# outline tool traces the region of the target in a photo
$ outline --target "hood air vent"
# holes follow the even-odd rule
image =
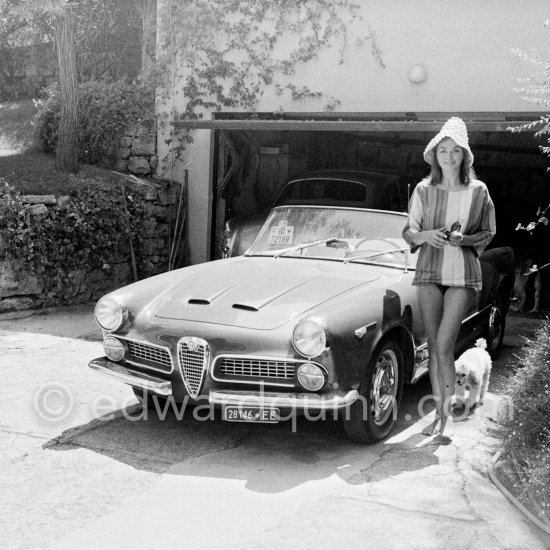
[[[231,306],[235,309],[239,309],[247,311],[251,311],[258,312],[259,310],[257,307],[243,304],[233,304],[233,306]]]

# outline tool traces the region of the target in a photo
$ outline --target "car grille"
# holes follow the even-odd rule
[[[294,361],[265,358],[222,356],[216,359],[216,363],[214,369],[214,377],[218,380],[248,382],[263,382],[290,386],[294,385],[295,372],[298,364]]]
[[[168,373],[172,372],[172,364],[169,351],[165,348],[146,343],[127,340],[128,350],[127,360],[137,365]]]
[[[217,356],[212,372],[215,380],[234,383],[263,384],[294,387],[295,374],[302,361],[261,357],[231,356]],[[204,339],[193,337],[185,337],[178,340],[177,351],[177,360],[180,367],[183,380],[187,391],[192,398],[198,398],[210,360],[210,351],[208,343]],[[148,343],[127,340],[128,350],[127,360],[131,363],[141,367],[167,373],[172,372],[172,364],[170,351],[166,348]]]
[[[199,338],[187,337],[181,339],[178,343],[178,357],[182,372],[184,382],[188,392],[191,397],[196,398],[199,394],[204,376],[209,360],[209,347],[206,341]]]

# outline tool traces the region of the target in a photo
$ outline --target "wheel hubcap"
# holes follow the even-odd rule
[[[391,414],[394,408],[396,399],[398,380],[398,364],[396,354],[391,350],[384,350],[379,356],[376,363],[372,381],[371,402],[371,415],[376,425],[383,425]]]

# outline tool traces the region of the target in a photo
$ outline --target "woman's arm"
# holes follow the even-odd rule
[[[410,200],[409,209],[409,216],[406,224],[402,231],[402,235],[404,239],[411,248],[413,254],[422,244],[427,244],[436,248],[441,248],[448,242],[443,228],[431,230],[423,230],[423,217],[424,207],[421,195],[420,196],[419,185],[417,185]]]
[[[480,225],[478,231],[464,236],[460,245],[465,246],[473,247],[478,255],[483,251],[493,238],[496,232],[496,225],[494,205],[485,186],[485,192],[482,198]]]
[[[408,218],[402,233],[403,238],[411,248],[411,252],[414,253],[423,242],[422,231],[423,206],[419,191],[419,186],[417,185],[414,190],[409,203],[409,213]]]
[[[422,245],[426,243],[436,248],[441,248],[447,244],[447,237],[444,228],[424,231],[416,231],[410,228],[408,230],[404,230],[403,234],[403,238],[411,248],[411,251],[414,252]]]

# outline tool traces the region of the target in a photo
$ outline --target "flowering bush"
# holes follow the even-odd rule
[[[550,521],[550,320],[547,319],[536,333],[535,338],[527,343],[521,351],[519,364],[509,381],[506,393],[511,402],[510,414],[501,420],[504,430],[503,442],[504,446],[503,455],[514,464],[519,479],[516,487],[520,500],[533,507],[533,501],[542,520]]]
[[[539,207],[537,210],[536,217],[538,218],[537,221],[531,221],[527,226],[523,226],[520,222],[516,227],[516,230],[525,230],[530,233],[540,224],[544,224],[542,225],[548,226],[549,222],[548,218],[546,217],[546,213],[550,207],[549,204],[544,211]]]

